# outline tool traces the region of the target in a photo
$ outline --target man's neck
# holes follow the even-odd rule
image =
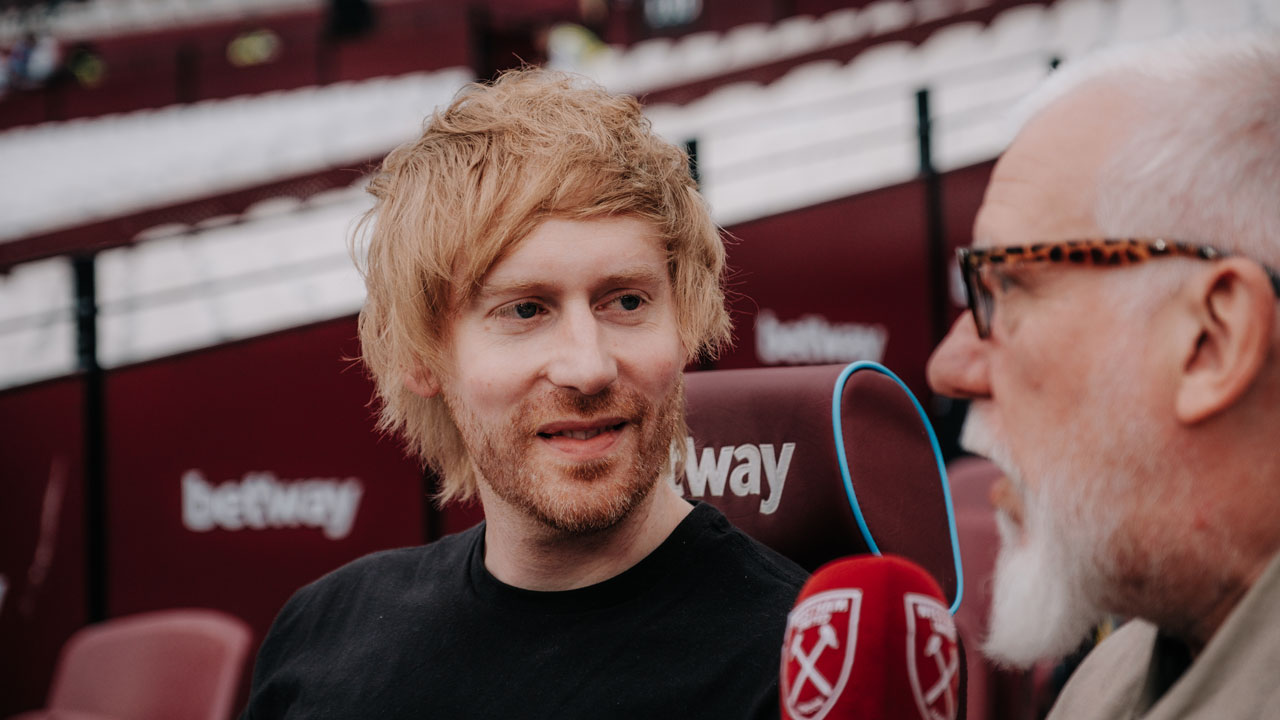
[[[1167,453],[1174,463],[1163,468],[1159,483],[1170,492],[1161,501],[1162,510],[1146,546],[1150,548],[1165,547],[1166,551],[1146,589],[1146,606],[1135,606],[1129,614],[1144,617],[1187,645],[1193,657],[1199,655],[1280,552],[1280,526],[1274,521],[1280,505],[1280,455],[1275,444],[1256,441],[1257,427],[1269,427],[1276,419],[1271,416],[1240,414],[1186,430]]]
[[[667,482],[659,481],[649,495],[633,512],[612,528],[587,535],[571,535],[551,530],[536,520],[482,491],[486,517],[484,566],[499,580],[511,586],[538,591],[561,591],[585,587],[611,578],[634,566],[662,543],[692,508]]]
[[[1193,658],[1197,657],[1243,598],[1256,582],[1266,566],[1266,561],[1255,565],[1246,577],[1241,578],[1236,582],[1221,587],[1218,594],[1204,607],[1203,611],[1188,619],[1185,626],[1174,629],[1171,633],[1185,642]]]

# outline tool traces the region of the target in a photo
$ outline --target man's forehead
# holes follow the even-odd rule
[[[590,279],[600,282],[629,279],[639,282],[669,283],[666,242],[648,221],[629,217],[607,217],[590,220],[566,220],[552,218],[540,224],[530,233],[505,249],[477,281],[474,291],[483,294],[520,286],[547,285],[563,281]]]
[[[1006,245],[1094,237],[1099,234],[1095,214],[1099,176],[1111,153],[1135,126],[1141,111],[1115,80],[1098,80],[1072,90],[1033,116],[996,164],[974,227],[974,246]]]

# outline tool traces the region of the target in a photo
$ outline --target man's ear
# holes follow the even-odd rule
[[[431,398],[439,394],[441,387],[439,382],[434,373],[424,365],[420,364],[404,372],[404,385],[412,392],[425,398]]]
[[[1214,264],[1212,272],[1198,275],[1188,290],[1191,294],[1193,326],[1185,353],[1176,400],[1175,412],[1180,422],[1191,425],[1206,420],[1234,404],[1252,384],[1266,361],[1272,340],[1276,298],[1266,272],[1255,262],[1240,258],[1230,258]]]

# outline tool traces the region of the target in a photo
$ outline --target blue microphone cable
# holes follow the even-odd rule
[[[832,421],[839,468],[849,503],[861,533],[870,551],[877,556],[882,554],[871,533],[859,504],[853,487],[845,449],[842,428],[842,400],[844,388],[852,374],[861,370],[869,370],[886,376],[896,383],[911,401],[926,430],[937,467],[943,492],[955,571],[957,580],[955,597],[949,611],[954,615],[960,606],[964,590],[963,573],[955,515],[943,456],[932,424],[917,398],[899,377],[882,364],[869,361],[858,361],[850,364],[843,369],[834,386],[832,401]]]

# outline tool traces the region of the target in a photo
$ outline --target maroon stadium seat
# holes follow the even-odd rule
[[[898,380],[862,363],[848,367],[838,365],[697,372],[686,375],[689,426],[695,449],[679,488],[687,497],[704,500],[718,507],[740,528],[810,570],[837,557],[872,551],[857,520],[843,480],[833,421],[834,390],[849,371],[840,396],[841,431],[853,493],[865,519],[866,528],[879,551],[908,557],[929,571],[952,600],[962,589],[948,494],[931,431],[916,402]]]
[[[151,612],[112,619],[81,629],[71,636],[61,652],[46,709],[16,715],[12,720],[78,719],[181,720],[225,720],[230,716],[251,643],[251,631],[243,621],[221,612],[199,609],[180,609]]]

